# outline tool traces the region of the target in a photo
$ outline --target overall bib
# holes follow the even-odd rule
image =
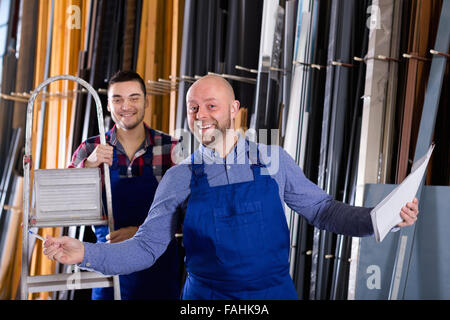
[[[110,168],[110,174],[114,223],[115,230],[125,227],[141,225],[147,217],[158,183],[153,173],[152,164],[152,149],[150,146],[144,156],[143,176],[131,177],[120,177],[117,154],[115,147],[113,153],[113,164]],[[121,300],[168,299],[179,299],[179,286],[180,282],[178,262],[177,245],[176,241],[172,240],[167,249],[155,263],[150,268],[127,275],[120,275]],[[93,288],[92,293],[92,300],[113,300],[113,287],[108,288]],[[95,226],[95,232],[98,242],[106,242],[105,236],[109,233],[107,226]],[[103,192],[103,203],[106,204],[106,197]]]
[[[251,300],[270,299],[299,299],[289,274],[289,233],[283,208],[279,195],[278,184],[268,175],[261,175],[261,168],[265,166],[258,161],[251,166],[254,177],[254,181],[210,187],[202,164],[192,164],[191,194],[188,203],[183,228],[183,239],[186,256],[186,270],[188,274],[183,291],[183,299],[247,299]]]

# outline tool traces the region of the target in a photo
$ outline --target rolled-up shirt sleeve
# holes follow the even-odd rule
[[[87,141],[84,141],[75,151],[72,157],[72,159],[69,165],[68,164],[68,168],[84,168],[85,166],[85,162],[86,160],[95,148],[96,145],[92,144],[94,143],[87,143]]]
[[[280,158],[285,182],[284,187],[284,201],[290,208],[305,217],[309,223],[321,229],[324,229],[335,233],[359,237],[373,235],[373,229],[370,214],[372,208],[358,207],[352,206],[335,200],[329,195],[306,177],[301,169],[287,153],[287,152],[280,148]]]
[[[151,266],[162,255],[173,238],[177,229],[180,210],[180,206],[184,203],[190,192],[189,184],[190,179],[183,176],[190,173],[190,169],[179,166],[175,166],[168,170],[161,180],[159,184],[152,204],[146,219],[140,227],[134,237],[125,241],[118,243],[84,243],[85,247],[85,253],[83,261],[79,264],[80,268],[96,271],[106,275],[127,274],[145,269]]]

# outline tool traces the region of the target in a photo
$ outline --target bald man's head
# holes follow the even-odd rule
[[[235,100],[235,96],[234,91],[232,87],[228,81],[224,78],[220,76],[216,75],[206,75],[199,79],[195,82],[192,84],[187,93],[186,99],[189,99],[190,92],[194,89],[200,86],[200,87],[207,86],[212,86],[217,87],[225,93],[230,99],[231,100]]]
[[[234,130],[234,120],[239,108],[239,101],[235,100],[234,91],[230,84],[222,77],[215,75],[207,75],[196,81],[189,89],[186,97],[188,121],[190,129],[199,140],[206,145],[211,145],[218,142],[218,135],[225,136],[227,130]]]

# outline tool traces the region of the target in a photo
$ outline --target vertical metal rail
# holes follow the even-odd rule
[[[21,134],[21,127],[14,129],[13,130],[9,147],[8,157],[4,167],[4,169],[0,183],[0,221],[5,210],[4,207],[10,187],[11,183],[11,179],[14,165],[16,160],[18,147],[19,143],[19,139]]]
[[[334,66],[330,63],[335,59],[336,51],[336,39],[338,24],[338,17],[340,5],[339,1],[333,1],[331,5],[329,35],[328,34],[327,62],[325,88],[325,92],[322,125],[319,166],[318,179],[318,186],[324,190],[326,187],[326,167],[328,155],[329,133],[330,130],[329,125],[331,113],[333,92],[333,80],[335,76],[335,71]],[[327,232],[314,227],[313,240],[311,275],[310,288],[310,300],[320,299],[321,290],[319,288],[321,284],[320,277],[320,256],[322,253],[320,249],[322,240],[325,236],[325,232]]]
[[[352,109],[348,112],[351,117],[351,126],[349,138],[349,143],[348,156],[346,160],[345,170],[342,202],[354,205],[351,199],[356,179],[355,167],[357,166],[357,162],[359,151],[359,141],[358,136],[360,111],[362,107],[362,102],[361,97],[364,93],[364,89],[366,69],[366,64],[363,62],[357,65],[354,74],[356,81],[355,89],[351,91],[353,96],[348,97],[349,102],[353,99]],[[337,236],[331,288],[330,293],[330,299],[335,300],[346,299],[346,294],[345,290],[349,264],[349,256],[352,239],[351,237],[338,234]],[[357,53],[359,57],[365,57],[367,53],[368,48],[369,28],[363,28],[361,45],[355,34],[352,46],[357,48],[351,50],[352,56]],[[366,12],[371,0],[365,0],[356,16],[361,15],[362,11]],[[355,21],[352,27],[352,33],[358,33],[358,27],[363,27],[362,21]]]

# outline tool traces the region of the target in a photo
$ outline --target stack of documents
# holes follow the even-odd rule
[[[403,206],[405,206],[407,202],[411,202],[415,197],[424,175],[434,147],[432,143],[427,153],[413,164],[411,172],[402,183],[398,186],[371,211],[372,222],[375,236],[377,242],[381,242],[391,229],[404,220],[400,217],[400,212]]]

